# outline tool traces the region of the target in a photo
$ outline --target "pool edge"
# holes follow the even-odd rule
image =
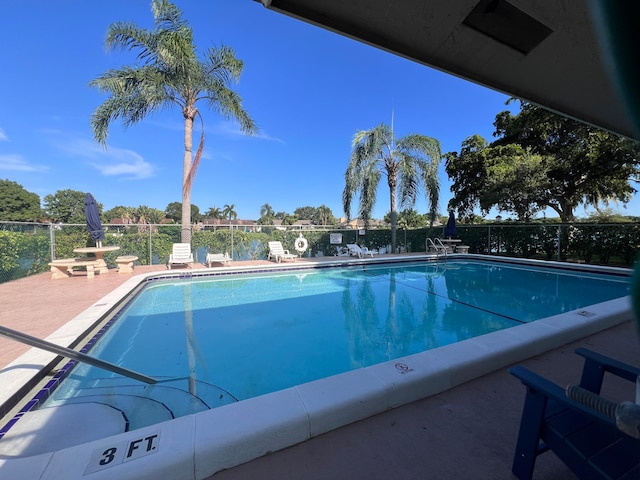
[[[629,296],[588,307],[588,315],[581,315],[583,309],[556,316],[365,368],[357,376],[349,372],[216,409],[38,456],[0,459],[0,468],[4,473],[19,472],[25,474],[25,468],[34,473],[34,478],[57,478],[62,471],[66,478],[81,478],[97,454],[115,448],[125,449],[142,438],[160,431],[159,451],[91,473],[91,478],[156,478],[168,474],[168,463],[179,465],[179,471],[170,470],[173,478],[203,479],[215,473],[276,450],[282,449],[344,425],[446,390],[509,365],[632,319]],[[146,274],[133,277],[47,338],[67,339],[71,322],[91,321],[81,316],[108,307],[105,300],[123,289],[128,291],[155,274]],[[268,421],[257,432],[254,420],[257,416]],[[181,447],[175,450],[172,446],[176,441]],[[223,445],[219,441],[222,436],[227,440]],[[504,348],[495,349],[497,343]]]

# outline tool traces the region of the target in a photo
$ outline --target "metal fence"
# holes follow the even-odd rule
[[[633,223],[607,224],[496,224],[458,225],[457,235],[472,253],[627,266],[631,266],[640,245],[640,225]],[[391,251],[391,229],[359,230],[309,226],[217,225],[213,227],[194,228],[191,240],[194,258],[198,262],[205,262],[206,253],[229,253],[235,260],[263,259],[268,256],[267,242],[273,240],[281,241],[285,249],[295,253],[295,239],[302,235],[309,245],[303,256],[331,256],[340,254],[346,243],[357,243],[368,248]],[[55,224],[0,222],[0,283],[49,270],[48,263],[53,259],[79,256],[73,249],[93,245],[84,224]],[[106,237],[102,244],[120,246],[118,251],[105,254],[106,263],[113,268],[118,255],[136,255],[141,265],[166,264],[174,243],[180,242],[181,226],[175,224],[165,225],[133,224],[117,226],[105,226]],[[443,237],[444,226],[429,228],[397,230],[396,252],[425,252],[427,238]]]

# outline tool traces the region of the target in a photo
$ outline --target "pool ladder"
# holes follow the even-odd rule
[[[448,252],[448,248],[443,244],[439,238],[432,239],[429,237],[427,237],[426,242],[426,248],[427,252],[431,249],[433,249],[436,253],[440,253],[440,252],[444,253],[446,258],[446,256]]]

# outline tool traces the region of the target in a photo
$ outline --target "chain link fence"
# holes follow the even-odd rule
[[[457,236],[473,253],[624,266],[631,266],[640,245],[640,227],[637,223],[564,225],[556,224],[495,224],[457,226]],[[357,243],[368,248],[391,252],[391,229],[358,230],[327,227],[313,227],[249,225],[218,225],[193,229],[191,241],[195,261],[204,263],[207,253],[228,253],[236,260],[266,259],[268,252],[267,242],[274,240],[281,241],[285,249],[295,253],[295,239],[302,235],[309,245],[303,256],[331,256],[343,254],[346,243]],[[51,259],[80,256],[73,249],[94,245],[84,224],[50,224],[11,222],[0,222],[0,283],[47,271]],[[136,255],[140,265],[166,264],[173,244],[181,241],[181,226],[176,224],[165,225],[133,224],[116,226],[105,226],[106,237],[102,244],[120,246],[119,251],[105,253],[105,260],[110,267],[116,267],[115,259],[121,255]],[[410,229],[398,228],[396,252],[425,252],[427,238],[443,237],[444,226],[430,228]]]

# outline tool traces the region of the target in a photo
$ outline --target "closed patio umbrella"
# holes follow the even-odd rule
[[[457,236],[456,222],[453,210],[449,212],[449,217],[445,230],[445,237],[451,238]]]
[[[87,193],[84,204],[86,221],[87,229],[90,233],[91,237],[96,241],[96,246],[101,247],[101,240],[105,238],[105,234],[101,222],[97,204],[91,193]]]

